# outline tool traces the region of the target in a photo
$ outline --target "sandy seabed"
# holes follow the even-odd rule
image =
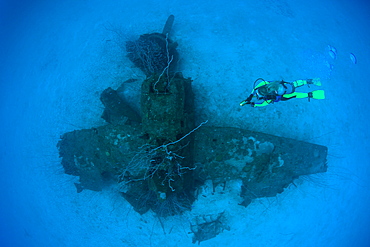
[[[367,100],[370,90],[367,80],[370,76],[369,64],[370,46],[368,6],[360,1],[246,1],[176,1],[104,1],[68,1],[13,4],[3,5],[1,59],[1,150],[0,160],[2,169],[0,210],[1,216],[0,242],[5,246],[192,246],[189,224],[197,214],[226,212],[231,229],[200,245],[206,246],[368,246],[370,217],[368,178],[370,174],[369,157],[369,107]],[[299,179],[283,193],[273,198],[258,199],[246,208],[238,206],[240,185],[239,181],[230,181],[224,194],[211,192],[210,186],[204,186],[202,193],[208,197],[201,197],[194,204],[193,210],[180,216],[162,219],[163,227],[151,211],[141,216],[111,187],[99,192],[87,191],[77,194],[74,185],[78,178],[65,175],[60,164],[56,144],[61,134],[71,130],[103,125],[104,121],[100,118],[103,107],[99,99],[100,93],[107,87],[117,88],[123,81],[131,78],[138,79],[138,83],[130,84],[132,106],[139,108],[139,84],[145,77],[126,57],[122,48],[125,40],[135,38],[144,33],[159,32],[170,13],[175,15],[172,39],[178,42],[182,74],[193,79],[197,123],[208,120],[208,125],[238,127],[329,146],[328,172]],[[320,77],[326,94],[326,100],[292,100],[261,108],[240,107],[239,102],[247,97],[254,81],[260,77],[269,80],[293,80]],[[329,45],[336,48],[338,54],[334,58],[328,49]],[[350,58],[351,52],[357,57],[357,65]]]

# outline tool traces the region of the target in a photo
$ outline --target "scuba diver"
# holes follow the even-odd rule
[[[310,92],[306,93],[300,92],[296,92],[295,89],[304,85],[311,85],[322,86],[319,78],[303,80],[297,80],[292,82],[278,81],[266,81],[259,77],[254,83],[254,87],[251,93],[248,98],[240,103],[241,107],[249,103],[253,107],[260,107],[275,103],[276,102],[289,100],[293,98],[306,98],[310,101],[311,98],[316,99],[325,99],[324,90],[317,90]],[[257,85],[255,84],[260,81]]]

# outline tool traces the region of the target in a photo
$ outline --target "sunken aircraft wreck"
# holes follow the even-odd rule
[[[241,205],[247,207],[255,198],[275,196],[280,193],[299,176],[325,172],[327,168],[327,147],[300,141],[242,129],[209,126],[206,120],[195,125],[194,106],[194,97],[191,86],[192,80],[183,76],[178,70],[177,66],[179,55],[176,49],[177,43],[168,38],[175,18],[171,14],[166,23],[162,33],[143,34],[136,40],[126,42],[127,57],[148,76],[141,84],[141,109],[138,113],[128,104],[122,92],[125,82],[117,89],[108,88],[103,91],[100,98],[105,108],[102,117],[108,124],[90,129],[76,130],[63,134],[57,145],[65,173],[79,177],[79,182],[76,186],[79,193],[84,189],[99,191],[107,184],[117,183],[117,189],[139,214],[143,214],[151,210],[161,217],[179,214],[191,209],[191,205],[197,198],[197,189],[207,180],[211,180],[215,186],[237,179],[242,181],[241,196],[243,200]],[[200,242],[214,237],[228,227],[225,214],[209,216],[209,219],[189,227],[194,234],[193,242]]]

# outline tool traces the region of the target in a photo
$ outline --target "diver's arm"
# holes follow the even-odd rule
[[[254,95],[254,93],[253,93],[251,94],[250,94],[248,98],[245,100],[248,102],[250,102],[252,99]]]
[[[248,98],[240,103],[240,106],[243,106],[247,104],[252,104],[251,99],[252,101],[253,96],[255,95],[255,91],[253,90],[251,94],[250,94]]]

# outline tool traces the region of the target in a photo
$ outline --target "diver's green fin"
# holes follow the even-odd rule
[[[312,98],[317,99],[325,99],[325,94],[324,90],[316,90],[312,92]]]
[[[321,86],[321,83],[320,78],[316,78],[312,79],[312,84],[313,84],[317,86]]]

